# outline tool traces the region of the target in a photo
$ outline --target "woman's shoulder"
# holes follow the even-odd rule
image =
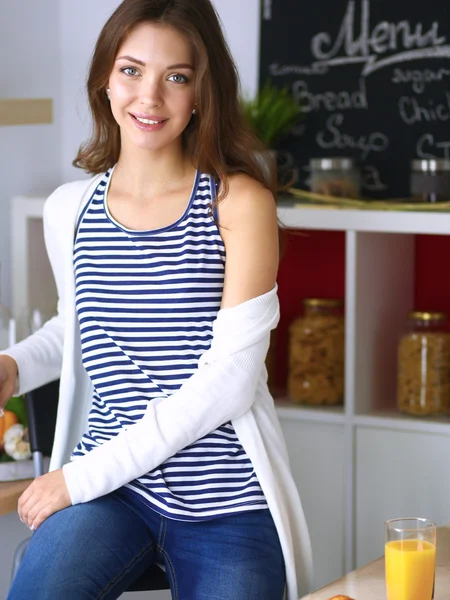
[[[248,175],[239,173],[230,175],[228,179],[229,191],[219,206],[221,217],[221,222],[224,226],[231,225],[235,222],[250,219],[276,218],[276,203],[272,192],[261,184],[261,183]]]

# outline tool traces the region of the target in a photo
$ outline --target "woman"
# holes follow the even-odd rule
[[[50,472],[34,481],[19,499],[18,515],[34,533],[7,600],[44,599],[116,598],[155,561],[165,567],[173,597],[182,600],[274,600],[285,595],[292,600],[309,589],[311,565],[309,538],[266,380],[265,359],[271,332],[279,318],[276,284],[278,245],[274,192],[255,157],[259,145],[243,123],[239,106],[237,75],[210,0],[125,0],[106,23],[97,42],[87,83],[94,126],[93,138],[81,149],[74,163],[95,177],[62,186],[47,201],[44,213],[45,239],[59,294],[58,315],[35,334],[0,356],[1,407],[15,388],[21,393],[61,377],[58,417]]]

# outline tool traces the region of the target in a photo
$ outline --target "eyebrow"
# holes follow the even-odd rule
[[[189,69],[193,71],[194,71],[194,67],[191,65],[187,63],[178,63],[176,64],[170,65],[166,68],[169,70],[174,69],[183,69],[181,68]],[[144,67],[146,66],[146,63],[136,58],[134,58],[130,56],[122,56],[116,59],[119,60],[126,60],[134,63]]]

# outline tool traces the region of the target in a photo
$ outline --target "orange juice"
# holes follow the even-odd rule
[[[434,580],[436,550],[434,545],[426,541],[414,539],[391,541],[385,544],[386,578],[387,596],[388,600],[431,600]]]

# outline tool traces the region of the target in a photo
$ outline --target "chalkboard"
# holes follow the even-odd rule
[[[305,111],[304,122],[282,141],[278,154],[279,165],[295,173],[297,187],[308,189],[308,159],[332,156],[349,156],[358,160],[363,174],[363,196],[377,198],[396,198],[409,196],[410,162],[416,158],[450,158],[450,0],[261,0],[260,87],[269,78],[278,87],[288,86]]]

